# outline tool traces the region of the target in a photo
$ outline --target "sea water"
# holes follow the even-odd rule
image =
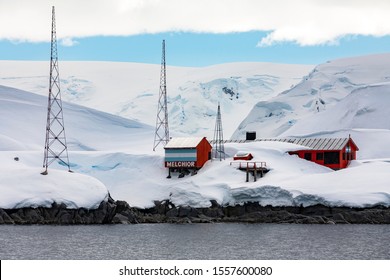
[[[327,260],[350,259],[363,259],[367,260],[380,259],[390,260],[390,225],[307,225],[285,224],[219,224],[146,224],[128,225],[54,226],[42,225],[22,226],[0,225],[0,259],[6,260],[11,259],[73,259],[77,260],[112,259],[161,259],[165,260],[174,259],[184,260],[189,259],[209,260],[213,259],[226,260],[239,259],[243,260],[254,259],[276,260],[280,259],[295,260],[306,260],[323,259]]]

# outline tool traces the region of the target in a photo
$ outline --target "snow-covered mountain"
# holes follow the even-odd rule
[[[390,129],[390,122],[388,122],[390,94],[390,54],[375,55],[342,59],[332,61],[319,65],[298,84],[294,87],[269,100],[258,102],[239,126],[233,135],[235,139],[244,139],[246,131],[256,131],[259,138],[265,137],[315,135],[336,133],[342,131],[345,137],[351,129]]]
[[[64,117],[67,136],[67,143],[70,150],[78,151],[112,150],[125,148],[131,146],[136,146],[145,137],[149,137],[154,135],[153,127],[135,121],[74,104],[64,102],[63,106],[66,113]],[[0,120],[1,124],[0,135],[0,151],[29,151],[42,149],[45,139],[46,118],[47,110],[47,97],[8,87],[0,86]],[[150,148],[154,144],[151,141]]]
[[[231,63],[199,68],[179,67],[167,66],[167,86],[170,132],[174,135],[195,135],[212,137],[215,123],[218,101],[221,105],[224,134],[226,138],[230,137],[239,124],[256,103],[263,100],[267,100],[298,83],[314,67],[310,65],[296,65],[264,63]],[[132,63],[104,62],[74,62],[60,61],[59,65],[63,100],[67,101],[142,122],[155,127],[160,77],[160,65]],[[49,66],[48,62],[10,61],[0,61],[0,85],[8,86],[47,96]]]
[[[388,96],[387,71],[390,54],[334,61],[318,66],[307,76],[294,87],[278,95],[278,90],[282,91],[298,81],[299,67],[251,63],[212,66],[200,69],[170,67],[171,76],[177,75],[170,85],[178,91],[174,98],[170,94],[170,107],[174,134],[199,135],[213,130],[217,101],[227,110],[222,116],[224,127],[233,131],[250,110],[257,103],[234,136],[239,138],[247,130],[256,130],[259,136],[345,136],[350,133],[359,146],[358,159],[348,168],[337,172],[286,153],[297,148],[294,144],[274,142],[233,143],[225,145],[226,161],[210,161],[194,176],[166,179],[167,172],[163,165],[164,155],[163,149],[152,152],[154,132],[155,105],[157,97],[159,66],[153,65],[89,62],[61,63],[63,98],[74,103],[64,103],[64,115],[72,173],[68,173],[60,164],[53,163],[47,176],[40,175],[42,163],[47,100],[47,80],[45,63],[0,61],[0,84],[31,90],[36,93],[0,86],[0,207],[49,206],[53,201],[66,203],[70,207],[94,208],[110,193],[114,199],[125,200],[132,206],[145,207],[152,206],[154,200],[170,199],[175,205],[209,206],[212,198],[222,204],[230,204],[257,201],[263,205],[309,205],[319,203],[330,205],[368,206],[377,204],[390,205],[390,151],[388,147],[390,131],[386,117]],[[229,164],[235,152],[250,150],[256,160],[266,161],[271,171],[256,182],[245,183],[245,174]],[[186,115],[191,115],[180,128],[180,104],[182,104]],[[131,114],[141,121],[99,111],[95,108],[124,115]],[[266,78],[258,71],[259,65],[269,70]],[[73,77],[63,68],[76,67]],[[202,115],[208,107],[210,115]],[[86,104],[94,109],[74,104]]]
[[[390,53],[348,58],[331,61],[317,66],[294,87],[266,101],[258,102],[236,130],[232,138],[237,139],[245,139],[245,131],[257,131],[257,138],[266,137],[287,137],[291,136],[320,137],[346,137],[351,136],[360,148],[358,155],[359,159],[390,157],[390,151],[386,145],[390,140],[390,123],[388,119],[390,112],[390,70]]]

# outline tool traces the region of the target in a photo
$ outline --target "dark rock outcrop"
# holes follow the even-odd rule
[[[242,205],[228,206],[221,206],[215,201],[211,201],[211,206],[206,208],[195,208],[187,206],[181,206],[177,207],[169,201],[155,201],[154,207],[143,209],[132,208],[126,201],[115,201],[111,198],[106,202],[102,202],[96,210],[82,208],[76,209],[67,209],[65,204],[53,203],[51,208],[42,208],[0,209],[0,224],[56,224],[61,225],[84,224],[126,224],[149,223],[233,223],[285,223],[308,224],[390,224],[390,207],[380,206],[366,208],[332,207],[321,205],[317,205],[306,207],[300,206],[294,207],[290,206],[282,207],[262,206],[254,202],[249,202]]]

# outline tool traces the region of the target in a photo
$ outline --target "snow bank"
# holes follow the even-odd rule
[[[233,152],[244,147],[254,155],[253,161],[265,161],[271,170],[266,176],[254,182],[252,175],[249,183],[245,182],[245,173],[236,169],[234,165],[230,165],[231,157],[222,162],[214,161],[209,163],[195,176],[182,179],[173,178],[173,185],[170,189],[173,202],[195,206],[194,200],[200,202],[203,206],[210,205],[207,200],[214,199],[223,204],[241,204],[248,201],[257,201],[263,205],[302,205],[307,206],[320,203],[332,206],[354,206],[361,207],[379,204],[390,206],[390,162],[384,159],[373,162],[357,162],[348,168],[340,171],[335,171],[297,157],[288,155],[286,151],[295,149],[293,144],[274,142],[259,142],[247,144],[226,144],[226,150]],[[196,199],[194,193],[198,194]]]
[[[225,148],[228,158],[224,161],[214,160],[209,162],[194,176],[189,175],[183,178],[178,178],[178,174],[173,174],[172,179],[167,179],[168,172],[163,166],[163,151],[148,154],[93,152],[72,154],[73,161],[77,163],[76,171],[96,177],[106,185],[115,199],[126,200],[130,205],[143,208],[153,206],[153,201],[167,199],[177,205],[187,205],[195,207],[207,207],[211,205],[210,200],[216,200],[219,204],[229,205],[240,204],[250,201],[256,201],[263,205],[272,205],[276,206],[285,205],[302,205],[307,206],[320,203],[331,206],[372,206],[378,204],[390,206],[390,188],[388,184],[390,180],[390,160],[383,159],[356,161],[348,169],[335,171],[291,155],[285,152],[302,147],[289,143],[271,142],[254,142],[243,144],[226,144]],[[235,153],[243,149],[250,151],[254,156],[253,161],[265,161],[270,171],[264,177],[254,181],[250,175],[250,182],[245,182],[246,177],[245,172],[238,170],[232,158]]]
[[[5,153],[0,153],[1,168],[0,177],[0,208],[10,209],[14,208],[33,207],[50,207],[54,201],[59,204],[64,203],[69,209],[82,208],[93,209],[97,208],[102,201],[106,201],[108,197],[108,190],[102,183],[93,177],[75,173],[70,173],[66,171],[51,169],[48,175],[41,175],[42,169],[27,166],[22,163],[11,158],[11,154]]]

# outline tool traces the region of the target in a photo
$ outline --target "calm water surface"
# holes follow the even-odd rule
[[[138,225],[106,225],[84,226],[0,226],[0,259],[178,259],[302,259],[390,259],[390,225],[289,225],[267,224],[188,224],[184,225],[166,224],[142,224]]]

